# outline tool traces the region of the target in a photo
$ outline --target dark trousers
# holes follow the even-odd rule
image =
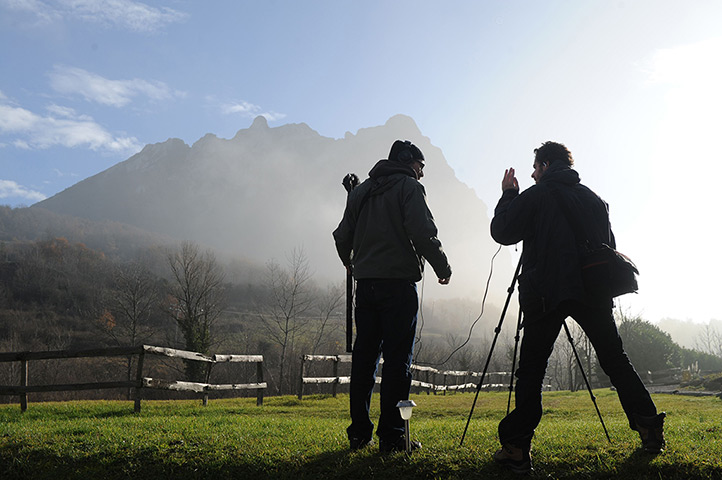
[[[579,324],[591,342],[596,352],[600,365],[617,391],[621,405],[630,423],[630,427],[634,427],[633,414],[648,416],[656,415],[656,408],[649,394],[625,352],[615,324],[610,304],[599,307],[591,306],[575,301],[562,302],[558,308],[535,321],[524,325],[524,333],[521,345],[519,367],[516,373],[515,409],[499,423],[499,437],[502,444],[509,444],[528,449],[535,429],[539,423],[542,415],[542,387],[548,361],[564,320],[570,316]]]
[[[394,441],[404,434],[405,425],[396,406],[399,401],[408,399],[411,382],[410,368],[416,332],[418,299],[415,283],[406,280],[386,279],[361,279],[357,281],[355,317],[356,337],[353,347],[350,392],[350,410],[352,423],[347,430],[349,438],[371,438],[374,425],[370,419],[370,404],[380,357],[383,352],[383,365],[380,395],[380,415],[376,432],[380,439]]]

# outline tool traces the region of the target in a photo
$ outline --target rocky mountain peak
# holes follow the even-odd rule
[[[461,259],[490,258],[496,248],[488,234],[487,208],[471,189],[457,178],[440,150],[424,137],[411,117],[397,114],[381,126],[360,129],[357,134],[338,139],[323,137],[304,123],[269,128],[266,118],[257,117],[249,128],[240,130],[230,141],[208,134],[190,147],[177,138],[148,146],[128,160],[37,204],[40,208],[93,220],[120,222],[179,240],[191,240],[225,253],[262,264],[271,259],[282,259],[295,248],[303,248],[313,269],[320,278],[343,277],[331,235],[343,213],[346,195],[340,181],[349,172],[356,172],[362,180],[380,158],[385,158],[394,139],[408,139],[420,147],[427,159],[427,170],[423,183],[457,282],[482,288],[484,268],[472,268]],[[459,296],[460,290],[448,291]]]

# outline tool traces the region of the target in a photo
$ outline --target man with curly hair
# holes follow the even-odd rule
[[[574,161],[570,151],[561,143],[546,142],[534,151],[533,178],[536,184],[520,193],[518,181],[513,168],[506,169],[502,181],[503,194],[496,207],[491,226],[492,237],[501,244],[510,245],[523,241],[522,269],[518,279],[519,301],[524,317],[522,339],[515,395],[515,409],[500,422],[498,430],[501,447],[493,456],[496,461],[518,473],[531,472],[531,440],[542,415],[542,384],[555,341],[566,318],[571,316],[582,328],[594,347],[600,364],[616,389],[631,428],[639,432],[644,450],[650,453],[659,453],[664,449],[663,422],[666,413],[657,413],[656,407],[625,352],[613,317],[613,301],[611,296],[597,297],[585,291],[581,275],[580,254],[583,248],[570,221],[580,225],[590,245],[599,246],[605,244],[615,248],[615,241],[609,221],[607,204],[592,191],[580,183],[579,175],[573,168]]]

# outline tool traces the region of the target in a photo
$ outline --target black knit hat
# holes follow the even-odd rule
[[[389,153],[388,160],[409,164],[413,161],[417,161],[423,165],[424,165],[425,159],[423,154],[419,148],[407,140],[403,141],[397,139],[393,144]]]

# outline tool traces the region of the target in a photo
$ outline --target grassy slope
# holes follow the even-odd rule
[[[80,402],[32,404],[23,415],[16,404],[0,406],[0,479],[184,478],[240,479],[383,478],[514,478],[491,462],[491,455],[497,447],[496,426],[506,409],[506,393],[481,393],[463,447],[459,443],[474,394],[440,396],[412,395],[418,405],[411,421],[412,436],[425,446],[410,457],[403,454],[382,455],[373,447],[349,453],[344,431],[348,423],[347,397],[309,397],[300,402],[293,397],[267,398],[263,407],[255,407],[255,399],[213,400],[204,409],[198,401],[144,402],[142,414],[132,414],[132,402]],[[665,453],[655,457],[640,453],[638,434],[629,430],[615,393],[605,390],[597,391],[598,403],[613,442],[607,441],[587,392],[555,392],[545,394],[545,414],[534,441],[535,476],[547,478],[681,479],[702,478],[722,478],[722,404],[719,399],[662,395],[654,396],[659,409],[668,411],[666,434],[669,446]]]

